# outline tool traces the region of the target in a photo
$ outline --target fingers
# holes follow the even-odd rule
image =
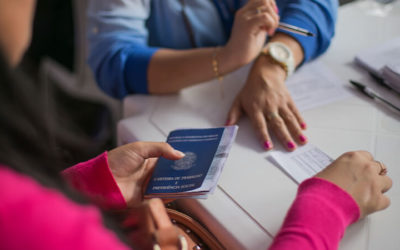
[[[236,124],[240,118],[242,114],[242,111],[240,103],[238,99],[235,99],[235,100],[228,114],[228,116],[227,120],[225,124],[226,126]]]
[[[276,14],[279,14],[279,12],[278,8],[276,4],[276,1],[272,0],[270,1],[268,1],[268,3],[272,9],[273,9]]]
[[[269,119],[268,123],[269,125],[274,131],[278,138],[288,151],[293,151],[296,149],[296,145],[293,140],[288,130],[285,122],[279,114],[278,114],[271,116],[272,113],[265,115],[270,118]]]
[[[249,21],[254,25],[262,28],[268,31],[271,36],[275,31],[278,26],[279,22],[279,16],[277,13],[277,9],[276,5],[274,1],[250,1],[242,10],[240,13],[243,13],[245,19]]]
[[[155,222],[156,228],[160,229],[167,228],[173,225],[169,218],[165,209],[163,202],[159,199],[152,199],[150,200],[149,201],[149,206],[151,214]]]
[[[180,233],[177,227],[176,227],[172,225],[170,227],[162,229],[157,230],[154,234],[155,241],[160,247],[160,249],[180,249],[178,247],[180,244],[179,238],[181,234]],[[177,247],[173,248],[173,246]],[[157,248],[152,248],[155,249]]]
[[[384,174],[381,174],[382,170],[387,168],[384,165],[374,160],[371,154],[365,151],[357,151],[353,152],[348,152],[342,155],[327,168],[321,172],[322,177],[338,185],[351,195],[357,203],[360,209],[361,217],[362,218],[374,212],[387,208],[390,204],[390,199],[385,194],[392,186],[392,182],[391,178]]]
[[[169,218],[165,208],[161,200],[159,199],[151,199],[151,200],[144,202],[139,206],[131,209],[128,211],[126,219],[122,223],[122,228],[126,231],[129,238],[131,239],[135,249],[153,249],[155,243],[160,246],[179,246],[179,230],[172,223]]]
[[[247,19],[252,21],[254,22],[258,22],[258,26],[266,28],[274,28],[278,27],[279,17],[273,8],[268,6],[259,6],[254,9],[249,11],[249,14],[247,14]]]
[[[184,153],[181,152],[171,147],[168,143],[162,142],[134,142],[136,143],[131,143],[132,147],[134,147],[136,152],[145,159],[155,157],[163,157],[167,159],[174,160],[180,159],[184,157]]]
[[[264,148],[267,150],[271,149],[273,147],[272,142],[268,133],[267,126],[264,115],[261,110],[257,110],[259,111],[249,112],[248,114],[251,121],[255,130],[259,135],[263,143]]]
[[[377,208],[376,206],[376,211],[384,210],[385,209],[390,206],[390,202],[391,203],[389,198],[385,195],[381,195],[379,199],[378,198]]]
[[[364,151],[360,150],[362,151],[356,151],[359,153],[368,160],[372,160],[374,159],[373,155],[369,152],[368,151]]]
[[[305,130],[307,127],[305,120],[304,120],[295,104],[294,103],[292,99],[288,104],[289,109],[290,109],[296,118],[298,123],[303,130]]]
[[[270,7],[275,10],[276,4],[277,3],[273,0],[250,0],[243,8],[247,10],[252,9],[259,7],[266,6]]]
[[[392,186],[392,179],[386,175],[382,175],[384,176],[381,176],[381,189],[382,193],[386,193]]]
[[[249,117],[255,130],[262,142],[264,149],[268,150],[273,148],[272,140],[267,129],[272,129],[284,147],[289,151],[294,151],[296,148],[296,142],[302,145],[307,144],[307,138],[303,133],[297,118],[288,108],[282,108],[280,112],[272,112],[266,111],[265,115],[263,112],[263,108],[249,103],[243,105],[245,111]],[[227,125],[234,124],[237,122],[242,113],[241,105],[240,101],[235,101],[235,102],[230,111],[228,116]]]
[[[302,130],[298,121],[298,120],[291,110],[287,109],[282,109],[280,113],[289,131],[292,136],[299,144],[303,145],[307,143],[307,139],[305,135],[303,135]]]
[[[307,139],[305,135],[303,135],[301,128],[293,114],[287,110],[280,114],[277,112],[270,112],[264,115],[261,110],[253,110],[248,111],[247,113],[251,121],[254,128],[258,134],[259,138],[262,140],[264,149],[268,150],[273,148],[273,146],[271,138],[268,132],[268,128],[272,129],[277,136],[280,142],[284,145],[286,149],[290,151],[294,151],[297,147],[293,137],[295,137],[297,142],[303,145],[303,144],[307,143]]]
[[[375,211],[377,211],[385,209],[390,205],[390,199],[385,195],[383,194],[386,193],[392,186],[392,179],[386,175],[386,171],[383,175],[382,173],[382,169],[386,170],[386,167],[380,162],[374,161],[374,165],[378,165],[378,167],[377,168],[379,172],[377,177],[375,177],[378,183],[378,190],[376,190],[377,194],[376,193],[377,197],[375,205],[373,209]]]
[[[387,174],[387,168],[382,162],[373,160],[374,165],[378,167],[375,168],[375,170],[378,174],[383,176]]]
[[[276,13],[265,12],[261,12],[254,16],[249,18],[253,24],[254,25],[260,27],[268,32],[269,35],[273,35],[277,27],[279,22],[279,18],[276,14]]]
[[[279,11],[276,5],[275,1],[268,1],[268,5],[272,16],[273,17],[275,22],[274,21],[273,28],[268,30],[268,34],[272,36],[273,34],[274,36],[275,31],[279,24],[279,19],[280,19],[279,15]]]

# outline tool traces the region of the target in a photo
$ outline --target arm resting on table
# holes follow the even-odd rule
[[[273,243],[270,247],[270,250],[287,249],[337,249],[340,241],[344,234],[346,228],[352,223],[358,220],[360,215],[360,211],[358,205],[349,194],[334,184],[325,180],[318,178],[311,178],[303,182],[299,187],[298,193],[296,198],[287,214],[281,229],[275,238]]]

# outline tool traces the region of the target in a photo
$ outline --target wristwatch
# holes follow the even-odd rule
[[[271,59],[271,63],[272,62],[280,66],[284,69],[287,74],[288,78],[293,72],[295,68],[293,53],[289,47],[283,43],[279,42],[272,42],[262,49],[261,53]]]

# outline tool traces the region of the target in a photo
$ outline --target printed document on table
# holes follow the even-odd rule
[[[330,164],[334,160],[321,150],[312,144],[309,143],[300,147],[293,152],[274,151],[270,153],[270,157],[272,161],[276,164],[284,171],[294,180],[299,184],[304,180],[313,176],[322,170]]]
[[[350,96],[350,95],[344,87],[339,78],[323,64],[319,62],[313,62],[302,67],[292,76],[285,82],[291,95],[297,107],[301,111],[303,111],[314,108],[344,99]]]

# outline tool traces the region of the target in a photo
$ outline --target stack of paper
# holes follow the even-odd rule
[[[383,79],[385,79],[388,84],[389,85],[398,92],[400,92],[400,58],[398,58],[397,62],[393,62],[386,64],[382,70],[382,75]]]
[[[227,127],[204,129],[184,129],[172,131],[167,138],[167,142],[175,149],[185,153],[185,157],[179,160],[174,161],[163,158],[159,158],[144,195],[147,198],[157,197],[162,198],[206,198],[208,194],[213,192],[216,186],[226,160],[237,133],[238,126],[227,126]]]
[[[383,79],[387,85],[400,92],[400,36],[382,45],[369,49],[358,54],[355,58],[355,62],[362,67],[368,71]]]

